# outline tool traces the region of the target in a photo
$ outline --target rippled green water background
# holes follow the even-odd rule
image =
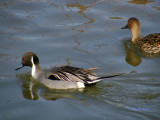
[[[1,0],[0,3],[0,119],[3,120],[78,120],[86,119],[99,120],[160,120],[160,56],[147,55],[140,52],[131,42],[131,34],[129,30],[121,30],[120,28],[126,24],[129,17],[137,17],[141,22],[142,30],[141,34],[144,36],[150,33],[155,33],[160,32],[160,0]],[[29,51],[35,52],[39,57],[42,68],[48,68],[55,65],[70,65],[84,68],[97,67],[102,68],[96,72],[99,74],[116,73],[126,73],[125,75],[118,77],[104,80],[95,86],[87,87],[83,91],[75,90],[51,90],[37,83],[30,78],[30,68],[24,68],[18,72],[13,69],[20,64],[22,54]]]

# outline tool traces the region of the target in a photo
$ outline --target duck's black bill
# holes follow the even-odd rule
[[[125,26],[120,29],[128,29],[128,25],[125,25]]]
[[[18,70],[25,66],[22,65],[22,64],[17,68],[14,70]]]

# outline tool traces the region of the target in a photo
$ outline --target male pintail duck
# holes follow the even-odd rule
[[[67,66],[55,67],[51,69],[46,71],[42,71],[41,67],[40,66],[39,60],[37,56],[37,55],[32,52],[28,52],[23,55],[21,64],[18,68],[14,69],[17,70],[25,66],[29,66],[32,68],[31,73],[31,74],[33,78],[47,86],[47,87],[55,89],[62,89],[79,88],[84,88],[85,86],[94,84],[106,78],[114,77],[117,76],[121,75],[121,74],[109,76],[101,77],[96,76],[96,74],[91,71],[99,68],[95,68],[85,69],[75,67]]]
[[[141,30],[141,26],[139,20],[136,18],[133,17],[129,19],[127,24],[125,24],[127,25],[123,27],[120,29],[125,29],[129,28],[131,30],[132,34],[132,42],[137,45],[141,47],[140,48],[144,51],[148,53],[160,53],[160,33],[158,33],[150,34],[145,37],[141,38],[140,34]]]

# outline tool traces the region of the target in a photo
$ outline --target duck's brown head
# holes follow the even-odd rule
[[[19,70],[21,68],[25,66],[29,66],[32,67],[34,63],[35,65],[39,64],[39,60],[37,56],[35,56],[37,55],[32,52],[28,52],[24,54],[22,58],[21,65],[17,68],[14,70]]]

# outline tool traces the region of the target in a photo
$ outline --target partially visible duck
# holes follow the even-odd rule
[[[131,30],[132,34],[132,42],[137,45],[144,51],[148,53],[160,53],[160,33],[158,33],[150,34],[145,37],[141,37],[140,33],[141,31],[141,26],[139,20],[136,18],[133,17],[129,19],[127,24],[125,24],[127,25],[123,27],[120,29],[125,29],[129,28]]]
[[[114,77],[117,76],[121,75],[121,74],[109,76],[99,77],[94,73],[92,71],[97,69],[99,68],[95,68],[85,69],[75,67],[67,66],[55,67],[51,69],[46,71],[42,71],[41,67],[40,66],[39,60],[37,56],[37,55],[32,52],[28,52],[23,55],[21,64],[18,68],[14,69],[17,70],[25,66],[28,66],[32,68],[31,74],[33,78],[47,86],[47,87],[55,89],[62,89],[79,88],[83,88],[87,85],[91,85],[96,83],[106,78]]]

